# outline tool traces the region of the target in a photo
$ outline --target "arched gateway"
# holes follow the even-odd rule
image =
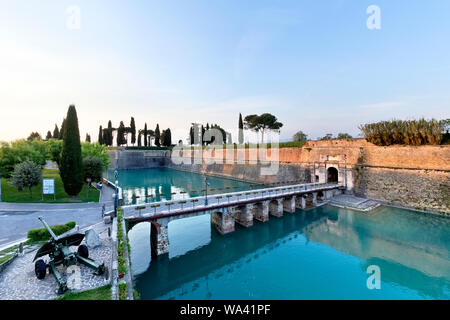
[[[335,167],[331,167],[327,169],[327,183],[337,183],[338,181],[338,171]]]

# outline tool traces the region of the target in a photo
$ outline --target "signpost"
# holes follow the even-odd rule
[[[53,194],[54,196],[54,200],[56,200],[55,189],[55,179],[48,179],[44,178],[42,182],[42,200],[44,200],[44,195]]]

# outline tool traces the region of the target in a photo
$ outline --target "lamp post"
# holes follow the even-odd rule
[[[205,176],[205,187],[206,185],[205,190],[205,206],[209,205],[208,204],[208,197],[207,199],[208,193],[208,187],[210,184],[207,176]]]

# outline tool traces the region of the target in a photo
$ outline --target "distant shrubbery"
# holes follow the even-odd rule
[[[395,144],[412,145],[437,145],[441,143],[443,136],[443,132],[445,128],[445,121],[439,121],[434,119],[428,120],[423,119],[417,120],[408,120],[404,121],[400,120],[384,121],[362,125],[359,127],[367,141],[379,146],[386,146]]]
[[[21,139],[10,143],[4,142],[0,144],[0,171],[5,177],[9,178],[15,167],[18,164],[28,160],[42,166],[46,164],[46,160],[50,160],[59,165],[61,157],[62,146],[63,140],[51,139],[45,141],[36,139],[31,141]],[[90,157],[98,157],[102,159],[103,167],[106,168],[109,164],[109,155],[106,147],[97,143],[81,142],[82,156],[83,158]]]
[[[51,236],[49,232],[44,228],[39,228],[41,229],[33,229],[29,231],[27,235],[29,239],[33,242],[44,241],[49,240]],[[69,231],[69,230],[73,229],[76,225],[75,221],[70,221],[72,222],[69,222],[64,225],[58,225],[50,226],[50,228],[57,236]]]

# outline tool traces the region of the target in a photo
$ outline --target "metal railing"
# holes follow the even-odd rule
[[[168,200],[150,203],[122,206],[123,212],[126,218],[152,217],[167,214],[171,214],[196,211],[206,211],[211,209],[215,209],[232,205],[237,205],[255,201],[261,201],[288,196],[316,191],[329,190],[343,186],[341,184],[331,183],[308,183],[304,184],[290,185],[252,190],[234,192],[219,194],[207,195],[210,200],[205,206],[205,196],[201,196],[177,200]]]

